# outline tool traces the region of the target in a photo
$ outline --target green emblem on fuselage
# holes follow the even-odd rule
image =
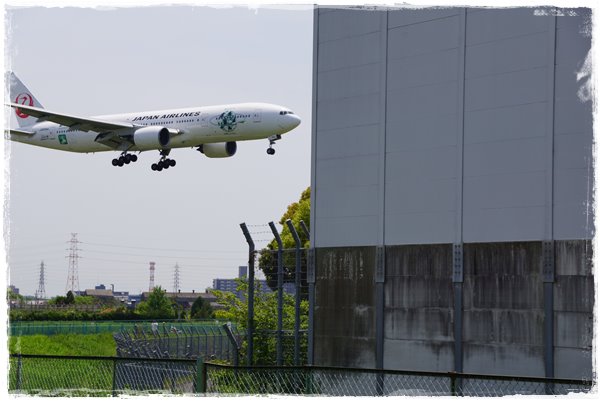
[[[68,144],[67,138],[65,134],[59,134],[58,137],[59,143],[65,145],[63,144]]]

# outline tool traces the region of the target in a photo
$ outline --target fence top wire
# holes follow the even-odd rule
[[[236,367],[212,362],[205,362],[205,365],[210,368],[221,369],[235,369],[239,371],[266,370],[307,371],[315,370],[318,371],[340,371],[356,373],[373,374],[420,376],[434,377],[453,378],[502,381],[534,382],[539,383],[570,384],[591,386],[594,380],[574,379],[548,378],[528,376],[491,375],[451,372],[438,372],[416,371],[354,368],[344,367],[336,367],[314,366],[309,365],[301,366],[240,366]]]
[[[184,363],[197,362],[194,360],[179,358],[163,358],[159,359],[155,358],[139,357],[99,356],[76,356],[54,355],[23,354],[10,354],[9,358],[42,359],[87,360],[117,361],[150,362],[154,363],[159,362],[163,363],[168,362]]]

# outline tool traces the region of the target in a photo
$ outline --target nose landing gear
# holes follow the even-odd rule
[[[137,155],[133,154],[130,154],[126,152],[123,152],[119,158],[116,158],[112,160],[112,165],[121,167],[126,164],[133,163],[131,162],[136,162],[138,159]]]
[[[269,147],[266,152],[270,155],[274,155],[275,154],[275,150],[273,147],[273,146],[277,140],[281,139],[281,135],[274,135],[267,138],[269,141]]]

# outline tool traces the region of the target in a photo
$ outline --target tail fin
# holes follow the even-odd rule
[[[44,107],[39,102],[27,88],[18,78],[13,72],[8,72],[6,79],[10,86],[10,91],[9,93],[11,102],[40,108]],[[19,127],[27,127],[33,125],[37,120],[37,118],[28,115],[15,108],[16,119]]]

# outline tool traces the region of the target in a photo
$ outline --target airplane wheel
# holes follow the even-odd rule
[[[118,161],[117,159],[113,159],[112,161],[112,165],[114,166],[118,166]]]
[[[170,162],[169,163],[171,167],[174,167],[176,165],[176,161],[172,159],[168,161]]]
[[[132,160],[132,156],[128,154],[126,154],[125,156],[124,154],[124,159],[126,164],[129,164]]]
[[[168,169],[170,166],[169,160],[165,160],[163,163],[163,167],[164,169]]]
[[[154,171],[157,171],[158,167],[159,166],[155,163],[151,165],[151,169]]]
[[[138,159],[137,155],[133,154],[131,156],[130,154],[131,160],[132,162],[136,162]]]
[[[124,165],[124,160],[118,159],[118,166],[121,167]]]
[[[267,150],[267,154],[271,155],[275,154],[275,149],[271,148],[268,148]]]
[[[163,168],[160,164],[159,166],[158,164],[156,172],[157,171],[162,171]]]

